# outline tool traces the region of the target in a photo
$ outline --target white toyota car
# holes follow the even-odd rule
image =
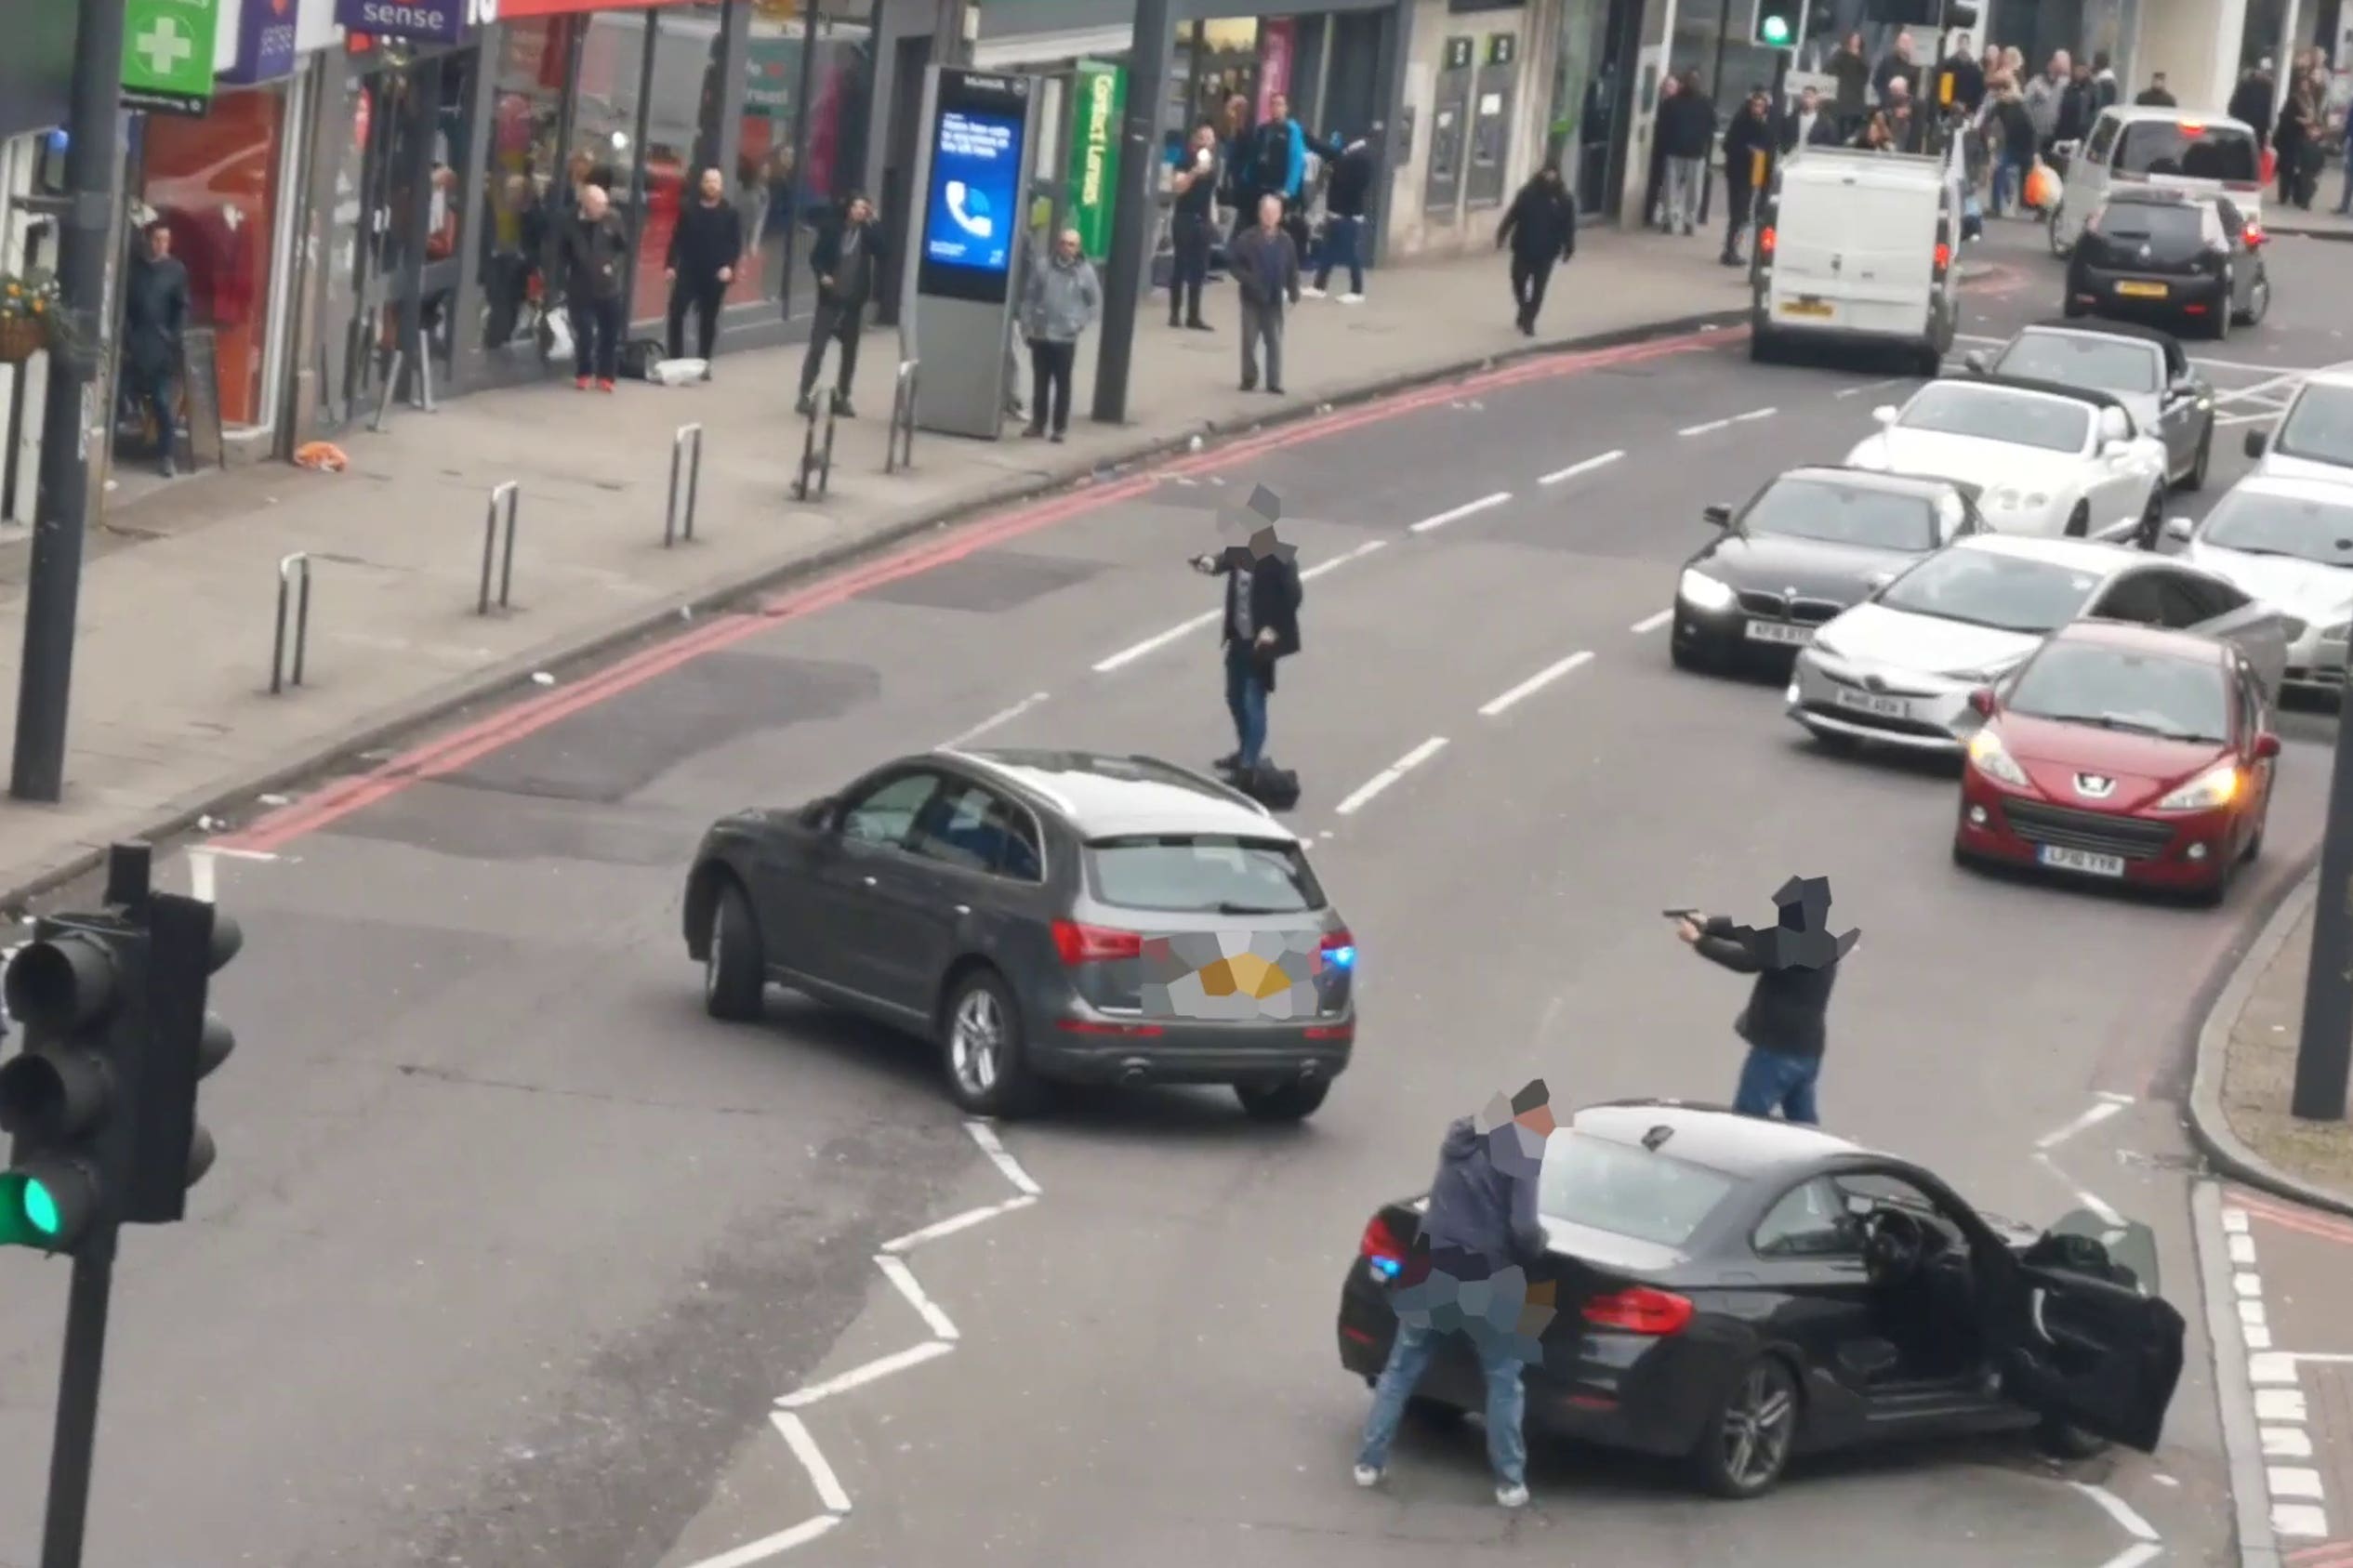
[[[2000,534],[2156,541],[2171,467],[2163,441],[2138,430],[2122,401],[2096,390],[2002,377],[1932,380],[1900,408],[1890,405],[1873,411],[1882,429],[1857,445],[1847,460],[1852,467],[1947,479],[1980,487],[1979,505],[1991,530]]]

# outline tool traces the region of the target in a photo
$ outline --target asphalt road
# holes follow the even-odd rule
[[[1393,1565],[1473,1546],[1495,1561],[1913,1562],[1919,1568],[2099,1568],[2155,1539],[2169,1563],[2223,1563],[2229,1528],[2205,1345],[2197,1341],[2161,1453],[2056,1469],[2006,1443],[1821,1463],[1757,1504],[1701,1501],[1655,1466],[1540,1451],[1526,1514],[1493,1508],[1475,1440],[1408,1437],[1379,1495],[1346,1477],[1367,1391],[1336,1366],[1331,1311],[1369,1207],[1424,1183],[1443,1123],[1537,1073],[1564,1099],[1730,1093],[1738,982],[1695,962],[1656,912],[1686,902],[1758,916],[1790,873],[1831,876],[1838,920],[1866,933],[1837,999],[1823,1104],[1834,1127],[1921,1159],[1996,1211],[2053,1219],[2085,1192],[2157,1228],[2169,1295],[2195,1292],[2178,1113],[2190,1013],[2219,964],[2316,839],[2331,718],[2295,718],[2263,866],[2212,913],[1965,876],[1946,859],[1952,784],[1928,771],[1818,756],[1781,716],[1775,687],[1672,672],[1657,619],[1710,501],[1738,500],[1783,465],[1838,458],[1907,387],[1870,370],[1752,367],[1733,333],[1524,370],[1327,421],[954,536],[921,572],[876,569],[707,627],[611,675],[575,671],[526,718],[477,718],[414,780],[321,784],[303,820],[244,840],[268,857],[175,859],[245,923],[247,950],[215,989],[243,1044],[204,1097],[222,1153],[185,1226],[129,1237],[119,1281],[89,1563],[687,1568],[847,1506],[847,1517],[775,1561],[842,1564]],[[760,1029],[707,1021],[677,929],[683,860],[715,813],[811,797],[884,757],[959,738],[1145,750],[1198,763],[1228,748],[1212,625],[1134,652],[1216,603],[1183,558],[1212,545],[1216,511],[1261,482],[1280,494],[1307,583],[1304,653],[1282,672],[1271,749],[1307,781],[1298,819],[1365,955],[1357,1061],[1312,1124],[1268,1130],[1206,1090],[1090,1095],[1058,1119],[1005,1129],[1003,1167],[946,1106],[922,1049],[778,996]],[[33,1561],[65,1270],[11,1255],[0,1269],[0,1565]],[[2280,243],[2272,321],[2227,344],[2226,391],[2352,355],[2324,242]],[[1995,336],[2054,308],[2057,266],[1997,225],[2014,291],[1977,296],[1969,331]],[[954,1323],[953,1351],[808,1406],[788,1443],[772,1402],[937,1335],[916,1303]],[[906,1252],[912,1296],[871,1261],[886,1240],[1017,1192],[1007,1166],[1037,1201]],[[1446,744],[1348,814],[1342,798],[1437,738]],[[1587,658],[1494,714],[1480,709],[1580,652]],[[2245,463],[2220,442],[2209,501]],[[1507,498],[1433,529],[1412,526],[1499,493]]]

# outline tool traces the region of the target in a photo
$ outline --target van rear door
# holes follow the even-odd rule
[[[1804,165],[1793,163],[1787,173],[1777,230],[1774,266],[1777,325],[1831,327],[1849,331],[1918,339],[1928,322],[1939,214],[1940,177],[1933,168],[1824,159],[1800,178]]]

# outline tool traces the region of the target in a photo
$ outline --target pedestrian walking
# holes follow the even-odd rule
[[[1755,193],[1764,182],[1756,166],[1759,157],[1769,159],[1773,151],[1768,92],[1764,86],[1755,85],[1726,129],[1722,144],[1727,193],[1727,223],[1720,263],[1730,267],[1745,264],[1739,243],[1750,224]]]
[[[1213,203],[1223,177],[1223,165],[1217,152],[1218,137],[1215,126],[1205,121],[1193,133],[1188,162],[1172,177],[1171,244],[1169,326],[1210,331],[1202,318],[1202,296],[1209,272],[1214,236]]]
[[[2243,73],[2228,102],[2227,111],[2228,117],[2252,127],[2260,145],[2268,147],[2274,125],[2275,93],[2272,59],[2264,56],[2255,67]]]
[[[1033,438],[1049,433],[1049,405],[1051,397],[1051,441],[1064,441],[1068,421],[1073,370],[1077,341],[1101,312],[1102,294],[1095,269],[1081,252],[1081,236],[1076,229],[1065,229],[1058,235],[1051,256],[1029,271],[1024,289],[1023,317],[1032,364],[1031,418],[1024,435]]]
[[[1683,72],[1678,91],[1661,109],[1661,131],[1667,156],[1666,208],[1669,231],[1687,237],[1695,231],[1709,153],[1715,137],[1715,107],[1702,87],[1697,68]]]
[[[1299,614],[1303,594],[1291,550],[1277,541],[1272,522],[1254,531],[1248,544],[1230,547],[1220,555],[1196,556],[1191,563],[1198,573],[1225,577],[1222,641],[1226,705],[1236,731],[1236,748],[1212,766],[1242,782],[1252,779],[1265,755],[1269,698],[1276,688],[1276,665],[1301,650]]]
[[[1860,938],[1857,929],[1833,938],[1827,928],[1831,893],[1828,878],[1791,878],[1775,893],[1778,923],[1762,930],[1736,926],[1725,916],[1681,911],[1677,935],[1706,958],[1736,972],[1756,976],[1749,1001],[1734,1024],[1749,1049],[1736,1089],[1735,1111],[1765,1118],[1778,1109],[1790,1122],[1818,1126],[1817,1087],[1826,1040],[1825,1015],[1839,965]]]
[[[818,283],[818,296],[800,378],[797,411],[805,417],[814,415],[816,385],[828,342],[839,344],[835,389],[831,395],[832,413],[841,417],[856,417],[851,400],[866,307],[874,296],[884,264],[885,247],[871,203],[860,192],[848,200],[838,220],[825,228],[812,247],[811,264]]]
[[[592,385],[608,393],[615,389],[621,336],[625,327],[624,279],[632,244],[621,217],[614,211],[605,187],[590,182],[579,187],[577,205],[566,219],[560,243],[568,313],[575,345],[576,387],[587,391]]]
[[[1325,231],[1311,294],[1320,296],[1325,293],[1335,270],[1344,266],[1349,275],[1349,291],[1341,296],[1341,304],[1361,304],[1366,295],[1361,254],[1362,235],[1378,167],[1371,137],[1382,128],[1376,123],[1369,133],[1345,141],[1333,164],[1324,191]]]
[[[1552,1312],[1552,1285],[1531,1285],[1527,1274],[1549,1251],[1539,1206],[1543,1152],[1556,1127],[1546,1085],[1538,1078],[1506,1101],[1499,1095],[1482,1116],[1457,1118],[1446,1131],[1411,1257],[1392,1289],[1398,1324],[1388,1360],[1376,1386],[1353,1474],[1361,1488],[1379,1485],[1405,1410],[1446,1336],[1467,1337],[1484,1374],[1486,1437],[1498,1505],[1512,1509],[1527,1505],[1524,1367],[1542,1356],[1538,1339]]]
[[[1272,191],[1259,198],[1257,226],[1242,233],[1229,247],[1229,269],[1237,283],[1241,318],[1241,390],[1255,390],[1259,381],[1259,344],[1264,344],[1267,391],[1282,394],[1282,346],[1286,305],[1296,305],[1301,299],[1300,260],[1295,241],[1282,227],[1283,201]]]
[[[2168,87],[2166,72],[2152,72],[2149,86],[2135,98],[2135,106],[2148,107],[2177,107],[2177,100]]]
[[[671,286],[668,318],[668,351],[672,360],[684,358],[684,325],[690,309],[695,316],[698,356],[706,362],[702,379],[710,380],[719,313],[725,294],[747,250],[741,215],[728,200],[723,172],[713,165],[702,171],[697,199],[683,204],[672,232],[666,259],[666,277]]]
[[[1872,73],[1862,32],[1850,32],[1842,46],[1831,59],[1827,67],[1836,85],[1832,108],[1842,140],[1859,135],[1868,112]]]
[[[2021,92],[2015,86],[2005,86],[1996,100],[1992,116],[2001,141],[1992,184],[1991,212],[1998,218],[2014,204],[2024,205],[2029,178],[2038,160],[2039,138]]]
[[[175,444],[183,341],[192,301],[187,266],[171,253],[172,238],[168,226],[159,217],[143,228],[144,253],[135,263],[125,290],[122,371],[126,395],[155,423],[157,468],[165,478],[176,477]]]
[[[1497,248],[1511,247],[1510,279],[1516,308],[1516,325],[1524,336],[1532,336],[1554,264],[1574,257],[1578,217],[1575,198],[1566,191],[1557,159],[1549,160],[1518,191],[1497,230]]]
[[[1681,91],[1681,81],[1672,74],[1661,81],[1651,130],[1649,167],[1643,211],[1646,223],[1664,231],[1672,233],[1673,226],[1665,200],[1668,165],[1667,139],[1672,118],[1668,106]]]

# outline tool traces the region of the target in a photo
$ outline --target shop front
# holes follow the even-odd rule
[[[73,32],[73,12],[38,8],[13,20],[6,49],[0,49],[0,279],[14,280],[21,291],[55,270],[59,232],[52,204],[63,197],[65,137],[59,127],[68,116]],[[24,339],[0,358],[0,526],[30,524],[34,519],[41,430],[48,357]],[[0,306],[0,312],[22,311],[20,305]]]

